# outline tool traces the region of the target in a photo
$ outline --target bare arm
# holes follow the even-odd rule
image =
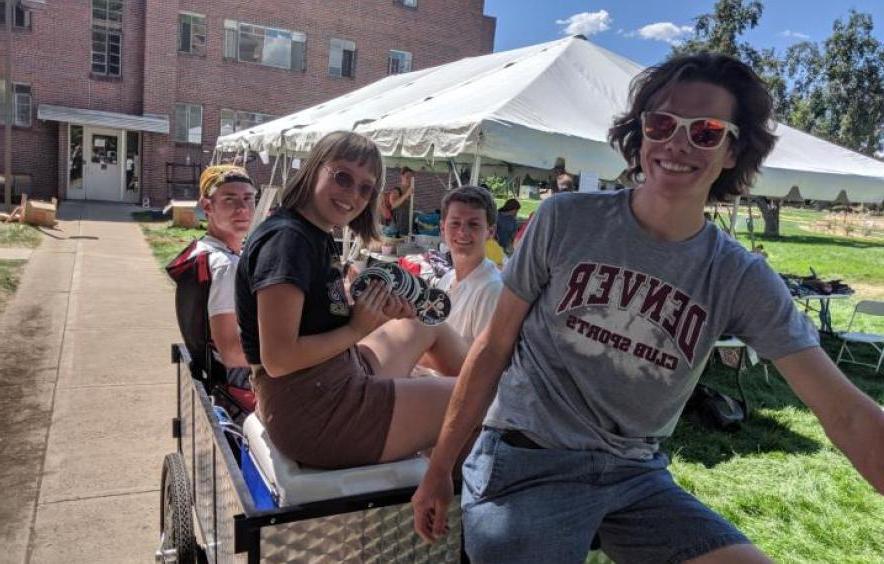
[[[209,319],[211,338],[221,356],[222,362],[226,367],[247,367],[249,364],[245,357],[242,347],[239,335],[236,317],[234,313],[224,313],[213,316]]]
[[[828,437],[847,457],[858,471],[879,493],[884,494],[884,410],[848,380],[820,347],[813,347],[774,361],[775,365],[801,400],[812,410],[821,423]]]
[[[452,497],[451,473],[458,456],[475,429],[479,426],[495,394],[502,372],[510,359],[524,319],[531,305],[504,287],[489,326],[483,331],[471,347],[459,376],[445,416],[439,439],[433,451],[428,469],[420,486],[412,499],[417,532],[427,541],[433,542],[443,534],[446,523],[445,514]]]
[[[410,197],[413,191],[414,183],[413,177],[409,182],[405,183],[401,187],[401,195],[397,198],[392,201],[392,207],[397,208]]]
[[[299,331],[305,297],[303,291],[291,284],[277,284],[257,291],[258,322],[262,365],[271,377],[276,377],[314,366],[333,357],[359,341],[390,318],[407,316],[410,306],[399,298],[391,296],[382,284],[373,284],[357,301],[348,324],[328,332],[300,337]]]

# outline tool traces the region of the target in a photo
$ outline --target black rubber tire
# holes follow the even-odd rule
[[[163,548],[177,550],[177,562],[183,564],[193,564],[196,558],[197,545],[193,527],[192,508],[192,498],[186,469],[182,455],[178,452],[166,456],[163,463],[161,486],[161,502],[160,525],[161,529],[165,534]]]

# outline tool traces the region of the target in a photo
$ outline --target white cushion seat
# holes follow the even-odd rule
[[[275,494],[281,507],[340,498],[354,495],[379,492],[417,486],[421,480],[427,468],[428,460],[420,455],[396,462],[336,470],[306,468],[283,456],[271,442],[266,430],[254,412],[245,419],[243,430],[249,449],[249,454]]]

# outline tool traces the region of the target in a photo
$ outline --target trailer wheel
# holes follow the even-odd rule
[[[192,564],[196,557],[196,541],[193,528],[192,511],[192,499],[184,461],[180,452],[166,455],[163,465],[161,485],[161,528],[163,541],[156,561]]]

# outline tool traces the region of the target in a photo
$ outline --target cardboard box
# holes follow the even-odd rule
[[[185,228],[195,228],[199,226],[199,220],[197,216],[197,201],[189,201],[173,200],[164,208],[164,213],[172,212],[172,225]]]
[[[22,194],[22,207],[21,222],[36,226],[53,227],[57,224],[56,218],[57,202],[57,198],[52,198],[50,202],[39,201],[28,199],[26,194]]]

